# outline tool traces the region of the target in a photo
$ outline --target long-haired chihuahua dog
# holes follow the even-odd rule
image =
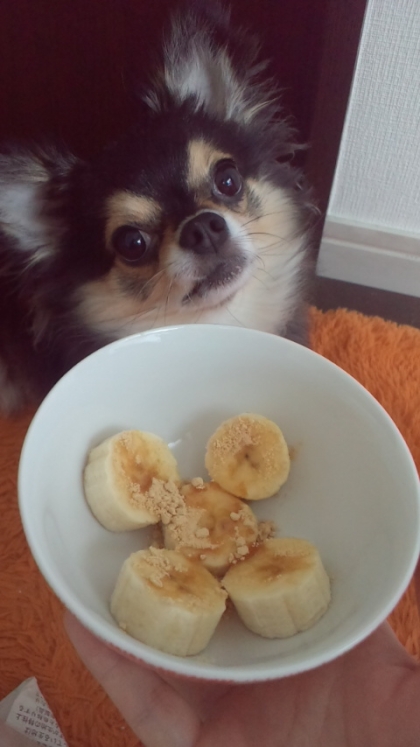
[[[162,62],[143,97],[142,113],[133,129],[88,163],[60,150],[10,147],[0,151],[0,409],[11,411],[32,397],[41,397],[72,364],[112,340],[158,326],[191,323],[240,325],[293,337],[303,317],[302,287],[308,247],[311,204],[299,172],[289,164],[296,149],[291,128],[280,112],[271,84],[260,80],[264,65],[258,64],[254,42],[240,33],[232,36],[225,11],[212,5],[210,11],[189,10],[175,17],[163,46]]]

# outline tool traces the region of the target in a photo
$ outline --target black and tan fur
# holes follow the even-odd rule
[[[226,13],[218,9],[208,13],[190,11],[175,19],[164,47],[162,63],[144,97],[138,124],[91,162],[84,162],[67,153],[50,149],[3,148],[0,159],[0,408],[11,411],[29,398],[42,396],[69,367],[97,348],[114,339],[157,326],[199,322],[240,325],[291,336],[303,318],[302,290],[312,209],[300,175],[289,163],[296,149],[289,126],[279,112],[275,93],[260,80],[263,69],[256,61],[250,40],[238,33],[232,40]]]

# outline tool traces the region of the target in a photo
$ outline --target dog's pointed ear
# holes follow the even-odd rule
[[[170,32],[164,44],[163,66],[159,71],[152,86],[143,99],[153,111],[164,111],[170,103],[182,104],[189,101],[196,110],[202,109],[207,113],[219,119],[248,123],[264,109],[273,108],[273,94],[257,80],[265,65],[256,62],[258,46],[253,37],[236,32],[232,34],[229,25],[229,12],[216,3],[206,8],[196,2],[194,8],[174,17]]]
[[[14,254],[20,257],[27,276],[33,267],[38,268],[49,262],[55,255],[57,247],[69,223],[74,180],[83,167],[83,162],[63,148],[59,149],[52,145],[28,147],[12,143],[3,147],[0,153],[0,223],[2,232],[18,246],[20,251]]]

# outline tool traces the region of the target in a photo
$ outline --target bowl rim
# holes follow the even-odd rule
[[[311,670],[334,660],[347,652],[363,641],[384,622],[402,597],[410,582],[420,555],[420,482],[415,462],[407,444],[396,424],[380,402],[353,376],[329,359],[317,352],[272,333],[230,325],[187,324],[159,327],[130,335],[105,345],[84,358],[61,377],[46,396],[37,409],[26,432],[20,455],[17,480],[18,503],[21,521],[29,548],[39,570],[53,592],[62,603],[85,627],[105,644],[125,657],[164,672],[190,679],[238,683],[247,683],[277,679]],[[324,366],[335,369],[343,380],[349,381],[379,410],[405,453],[406,467],[411,473],[415,486],[418,527],[410,559],[396,589],[386,604],[371,617],[370,622],[327,651],[307,654],[304,659],[279,665],[276,669],[255,668],[252,664],[222,667],[201,661],[197,658],[179,657],[160,651],[127,636],[127,647],[123,650],[117,631],[93,612],[87,612],[70,587],[56,583],[55,575],[39,550],[26,513],[27,500],[23,493],[23,486],[27,457],[32,445],[33,436],[44,411],[60,389],[94,358],[104,356],[121,347],[136,345],[140,341],[152,335],[175,334],[193,329],[195,333],[210,329],[225,334],[232,334],[255,339],[269,338],[279,344],[303,349],[306,355],[318,358]],[[197,663],[196,671],[192,671],[188,664],[191,660]]]

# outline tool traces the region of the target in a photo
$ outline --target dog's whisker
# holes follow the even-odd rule
[[[275,239],[275,242],[273,242],[273,245],[278,244],[279,246],[284,245],[288,245],[293,237],[289,236],[280,236],[272,233],[264,232],[243,232],[245,233],[238,232],[236,238],[240,240],[252,238],[256,238],[258,239],[266,237]]]
[[[166,324],[167,313],[169,304],[169,300],[171,292],[173,287],[174,281],[174,279],[172,278],[169,285],[165,300],[164,313],[164,321]]]
[[[283,236],[276,234],[264,231],[258,232],[252,231],[254,232],[247,232],[246,236],[253,237],[268,237],[273,238],[280,242],[284,243],[289,242],[291,237],[289,236]]]
[[[236,321],[237,325],[241,327],[245,327],[246,325],[239,319],[233,313],[229,304],[227,307],[227,310],[231,317]]]
[[[289,216],[290,214],[290,208],[286,207],[284,209],[280,209],[272,212],[264,212],[253,217],[242,223],[242,226],[246,227],[256,221],[259,221],[268,218],[276,217],[280,217],[284,215]]]

